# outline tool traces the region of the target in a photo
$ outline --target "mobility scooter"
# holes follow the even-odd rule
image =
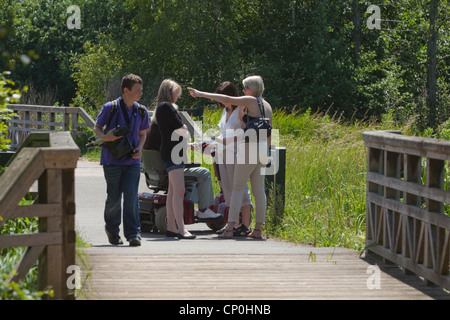
[[[161,157],[160,152],[155,150],[143,150],[143,172],[145,176],[147,186],[153,192],[144,192],[139,194],[139,213],[142,232],[158,232],[165,233],[167,228],[166,204],[168,188],[168,175],[164,167]],[[222,229],[226,224],[228,211],[221,190],[215,197],[215,205],[209,208],[213,211],[221,214],[218,218],[212,219],[204,219],[198,218],[195,214],[194,204],[197,200],[196,179],[189,177],[185,177],[185,186],[186,192],[184,202],[184,223],[187,225],[198,223],[205,223],[212,230],[216,231]],[[196,167],[201,166],[198,164],[190,164],[185,167]]]

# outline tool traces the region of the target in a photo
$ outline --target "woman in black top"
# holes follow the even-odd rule
[[[183,201],[185,193],[184,173],[183,150],[187,149],[187,138],[189,134],[186,125],[183,124],[175,104],[181,94],[182,89],[176,82],[167,79],[163,81],[159,89],[157,101],[156,115],[155,116],[161,135],[161,146],[160,150],[162,159],[169,176],[169,187],[166,205],[167,209],[167,228],[166,235],[170,237],[177,237],[180,239],[193,239],[196,237],[187,231],[184,224]],[[172,138],[177,138],[174,142]]]

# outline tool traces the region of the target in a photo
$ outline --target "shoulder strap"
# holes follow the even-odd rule
[[[261,116],[261,118],[265,118],[265,114],[264,107],[262,101],[262,99],[258,97],[257,98],[257,102],[260,110]],[[247,113],[246,111],[247,119],[246,124],[248,124],[249,120],[248,111],[248,107],[247,109]]]
[[[258,104],[261,114],[262,118],[265,118],[265,114],[264,107],[262,100],[260,97],[255,98],[257,99]]]
[[[142,105],[138,103],[138,109],[142,122],[145,118],[145,113],[147,113],[147,109]],[[124,115],[125,119],[129,125],[130,122],[130,118],[129,120],[128,114],[124,108],[122,108],[122,111]],[[116,102],[116,107],[117,105],[117,100]]]
[[[125,119],[126,122],[129,127],[130,125],[130,119],[128,115],[128,113],[126,109],[126,107],[122,102],[121,106],[121,110]]]
[[[105,128],[108,128],[112,120],[118,109],[118,101],[116,100],[112,100],[111,102],[112,106],[111,108],[109,117],[107,123],[107,127]],[[142,105],[138,103],[141,120],[144,120],[145,118],[145,112],[147,112],[147,109]]]
[[[147,109],[142,105],[138,103],[140,116],[141,116],[141,120],[144,120],[145,118],[145,114],[147,111]]]
[[[112,105],[106,128],[108,128],[113,117],[116,112],[117,112],[118,104],[117,100],[113,100],[112,102],[111,100]]]

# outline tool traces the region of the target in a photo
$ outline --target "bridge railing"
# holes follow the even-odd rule
[[[52,133],[31,133],[10,162],[6,171],[1,175],[0,184],[0,226],[10,219],[21,218],[39,218],[39,229],[38,233],[4,235],[0,235],[0,248],[23,247],[28,247],[24,255],[17,265],[11,278],[7,280],[16,282],[24,277],[35,262],[39,259],[38,273],[40,290],[44,290],[49,288],[53,290],[55,299],[70,299],[74,297],[73,292],[69,291],[66,284],[68,267],[75,264],[75,243],[76,237],[75,226],[74,172],[81,151],[74,142],[69,132],[54,132]],[[19,202],[27,193],[36,181],[38,182],[38,193],[34,204],[25,206],[18,206]]]
[[[26,105],[14,104],[7,107],[17,115],[11,119],[7,121],[8,125],[8,137],[11,141],[11,149],[16,150],[31,132],[72,131],[76,131],[81,127],[87,127],[94,128],[95,122],[82,108],[68,107],[58,107],[44,106]]]
[[[430,282],[445,288],[450,288],[449,266],[450,244],[450,174],[449,166],[450,156],[450,142],[434,139],[403,136],[397,132],[378,132],[363,132],[364,143],[368,150],[367,159],[367,192],[366,245],[367,249],[402,267],[405,271],[415,273]]]

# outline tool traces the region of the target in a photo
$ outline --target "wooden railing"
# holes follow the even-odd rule
[[[0,235],[0,248],[21,247],[29,247],[16,268],[15,273],[9,281],[17,281],[24,277],[37,259],[39,259],[39,286],[40,290],[51,288],[54,292],[54,299],[70,299],[74,297],[73,293],[68,290],[66,283],[68,266],[75,265],[75,209],[74,186],[74,173],[80,153],[69,132],[56,132],[52,133],[31,133],[10,162],[6,171],[1,175],[0,184],[0,226],[10,219],[39,217],[39,232],[28,234]],[[36,181],[38,181],[38,195],[34,204],[27,206],[18,206],[19,201],[24,197]]]
[[[17,115],[11,119],[7,121],[8,125],[8,137],[11,141],[11,149],[16,150],[31,132],[70,131],[76,131],[81,127],[87,127],[94,128],[95,122],[82,108],[68,107],[56,107],[44,106],[24,105],[14,104],[7,107]]]
[[[422,277],[427,281],[448,289],[450,288],[449,266],[450,246],[450,174],[449,170],[450,150],[450,142],[433,139],[403,136],[392,132],[364,132],[363,136],[364,142],[368,149],[367,176],[366,246],[369,250],[402,267],[407,272],[412,272]]]

